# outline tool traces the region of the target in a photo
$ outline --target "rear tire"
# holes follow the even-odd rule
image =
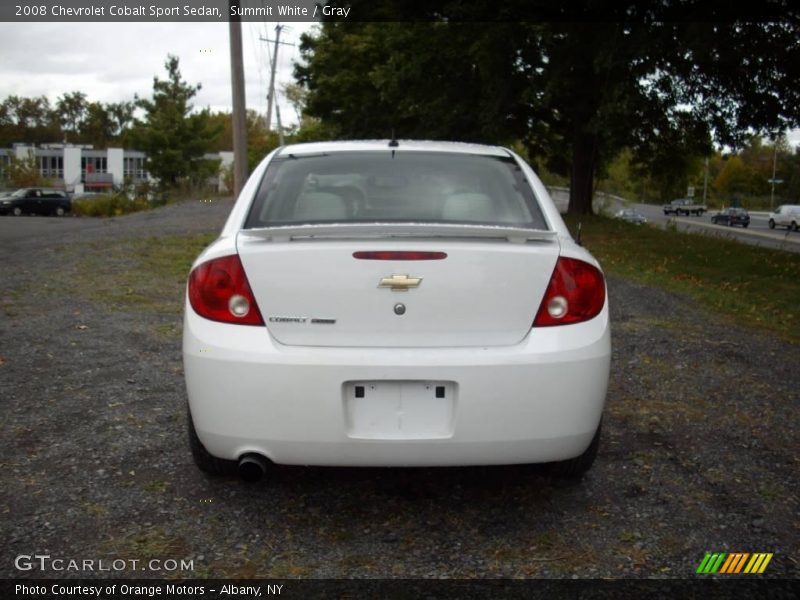
[[[188,438],[189,440],[189,445],[194,462],[199,469],[211,475],[232,475],[236,473],[237,467],[237,462],[232,460],[221,459],[210,454],[203,445],[196,433],[191,413],[187,405]]]
[[[798,231],[798,224],[794,221],[792,221],[790,229],[793,231]]]
[[[591,468],[597,456],[598,452],[602,426],[602,418],[593,437],[585,452],[580,455],[572,459],[551,463],[549,466],[552,474],[558,477],[572,479],[579,479]]]
[[[64,208],[60,206],[55,209],[55,215],[59,217],[64,216],[65,212]]]
[[[15,216],[21,216],[22,214],[22,212],[21,208],[17,207],[14,207],[12,210],[12,214]]]

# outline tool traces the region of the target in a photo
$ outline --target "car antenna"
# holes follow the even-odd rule
[[[395,148],[399,147],[399,143],[395,137],[395,133],[394,128],[392,128],[391,141],[390,139],[388,146],[393,149],[392,150],[392,158],[394,158],[395,154]]]
[[[579,246],[582,246],[581,234],[582,232],[582,224],[583,223],[579,222],[577,227],[577,231],[576,242]]]

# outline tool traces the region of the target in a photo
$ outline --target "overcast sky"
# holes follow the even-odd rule
[[[133,99],[134,94],[150,98],[154,76],[166,79],[164,64],[168,54],[179,56],[182,78],[191,84],[202,83],[202,88],[194,99],[194,106],[228,111],[232,108],[228,23],[31,23],[21,24],[2,22],[0,26],[0,99],[9,95],[30,96],[46,95],[52,103],[63,93],[76,90],[84,92],[90,101],[113,102]],[[260,37],[274,39],[276,23],[242,23],[247,107],[265,114],[270,71],[267,44],[259,41]],[[299,59],[299,35],[312,27],[312,23],[284,23],[285,27],[280,39],[295,46],[280,46],[276,87],[280,91],[282,84],[293,83],[292,64]],[[290,104],[281,101],[281,117],[284,124],[296,123],[297,118]]]
[[[15,23],[1,22],[0,27],[0,100],[8,95],[33,96],[46,95],[52,103],[63,93],[76,90],[84,92],[90,101],[113,102],[133,99],[134,94],[151,97],[153,76],[165,79],[164,63],[168,54],[178,55],[183,79],[192,84],[201,83],[203,87],[194,100],[195,106],[227,111],[231,110],[231,92],[228,23],[112,23]],[[266,99],[270,73],[267,44],[260,41],[260,37],[274,39],[274,23],[246,23],[242,23],[247,107],[266,115]],[[292,64],[299,59],[299,36],[314,26],[310,23],[285,23],[287,27],[280,39],[296,45],[280,47],[276,87],[293,82]],[[291,106],[281,99],[281,115],[284,125],[294,123],[298,120]],[[791,144],[800,144],[800,129],[789,134]]]

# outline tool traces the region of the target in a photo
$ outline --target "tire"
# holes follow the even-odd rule
[[[798,226],[797,222],[793,221],[792,222],[790,228],[793,231],[797,232],[798,230]]]
[[[187,404],[187,413],[188,435],[189,445],[193,459],[197,467],[204,472],[212,475],[219,476],[232,475],[236,473],[237,467],[237,461],[231,460],[221,459],[210,454],[203,445],[196,432],[190,410]]]
[[[54,210],[55,215],[59,217],[64,216],[65,212],[64,208],[60,206]]]
[[[597,456],[598,452],[602,426],[602,418],[587,449],[580,455],[572,459],[551,463],[549,465],[551,473],[557,477],[569,479],[579,479],[591,468]]]
[[[775,223],[773,219],[770,219],[768,223],[768,227],[771,229],[774,229],[775,227]]]
[[[14,207],[11,212],[15,216],[20,216],[23,214],[21,208],[19,207]]]
[[[746,228],[749,226],[749,223],[743,223],[743,227]]]

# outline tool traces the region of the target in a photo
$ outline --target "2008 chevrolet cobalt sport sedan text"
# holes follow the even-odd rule
[[[604,277],[594,257],[573,241],[542,183],[522,159],[507,149],[454,143],[367,141],[290,145],[272,152],[250,176],[219,237],[197,259],[189,276],[182,347],[189,404],[189,437],[196,464],[208,472],[225,472],[237,466],[245,479],[259,478],[268,463],[339,466],[447,466],[553,462],[565,474],[580,475],[590,467],[597,452],[610,366],[609,314]]]

